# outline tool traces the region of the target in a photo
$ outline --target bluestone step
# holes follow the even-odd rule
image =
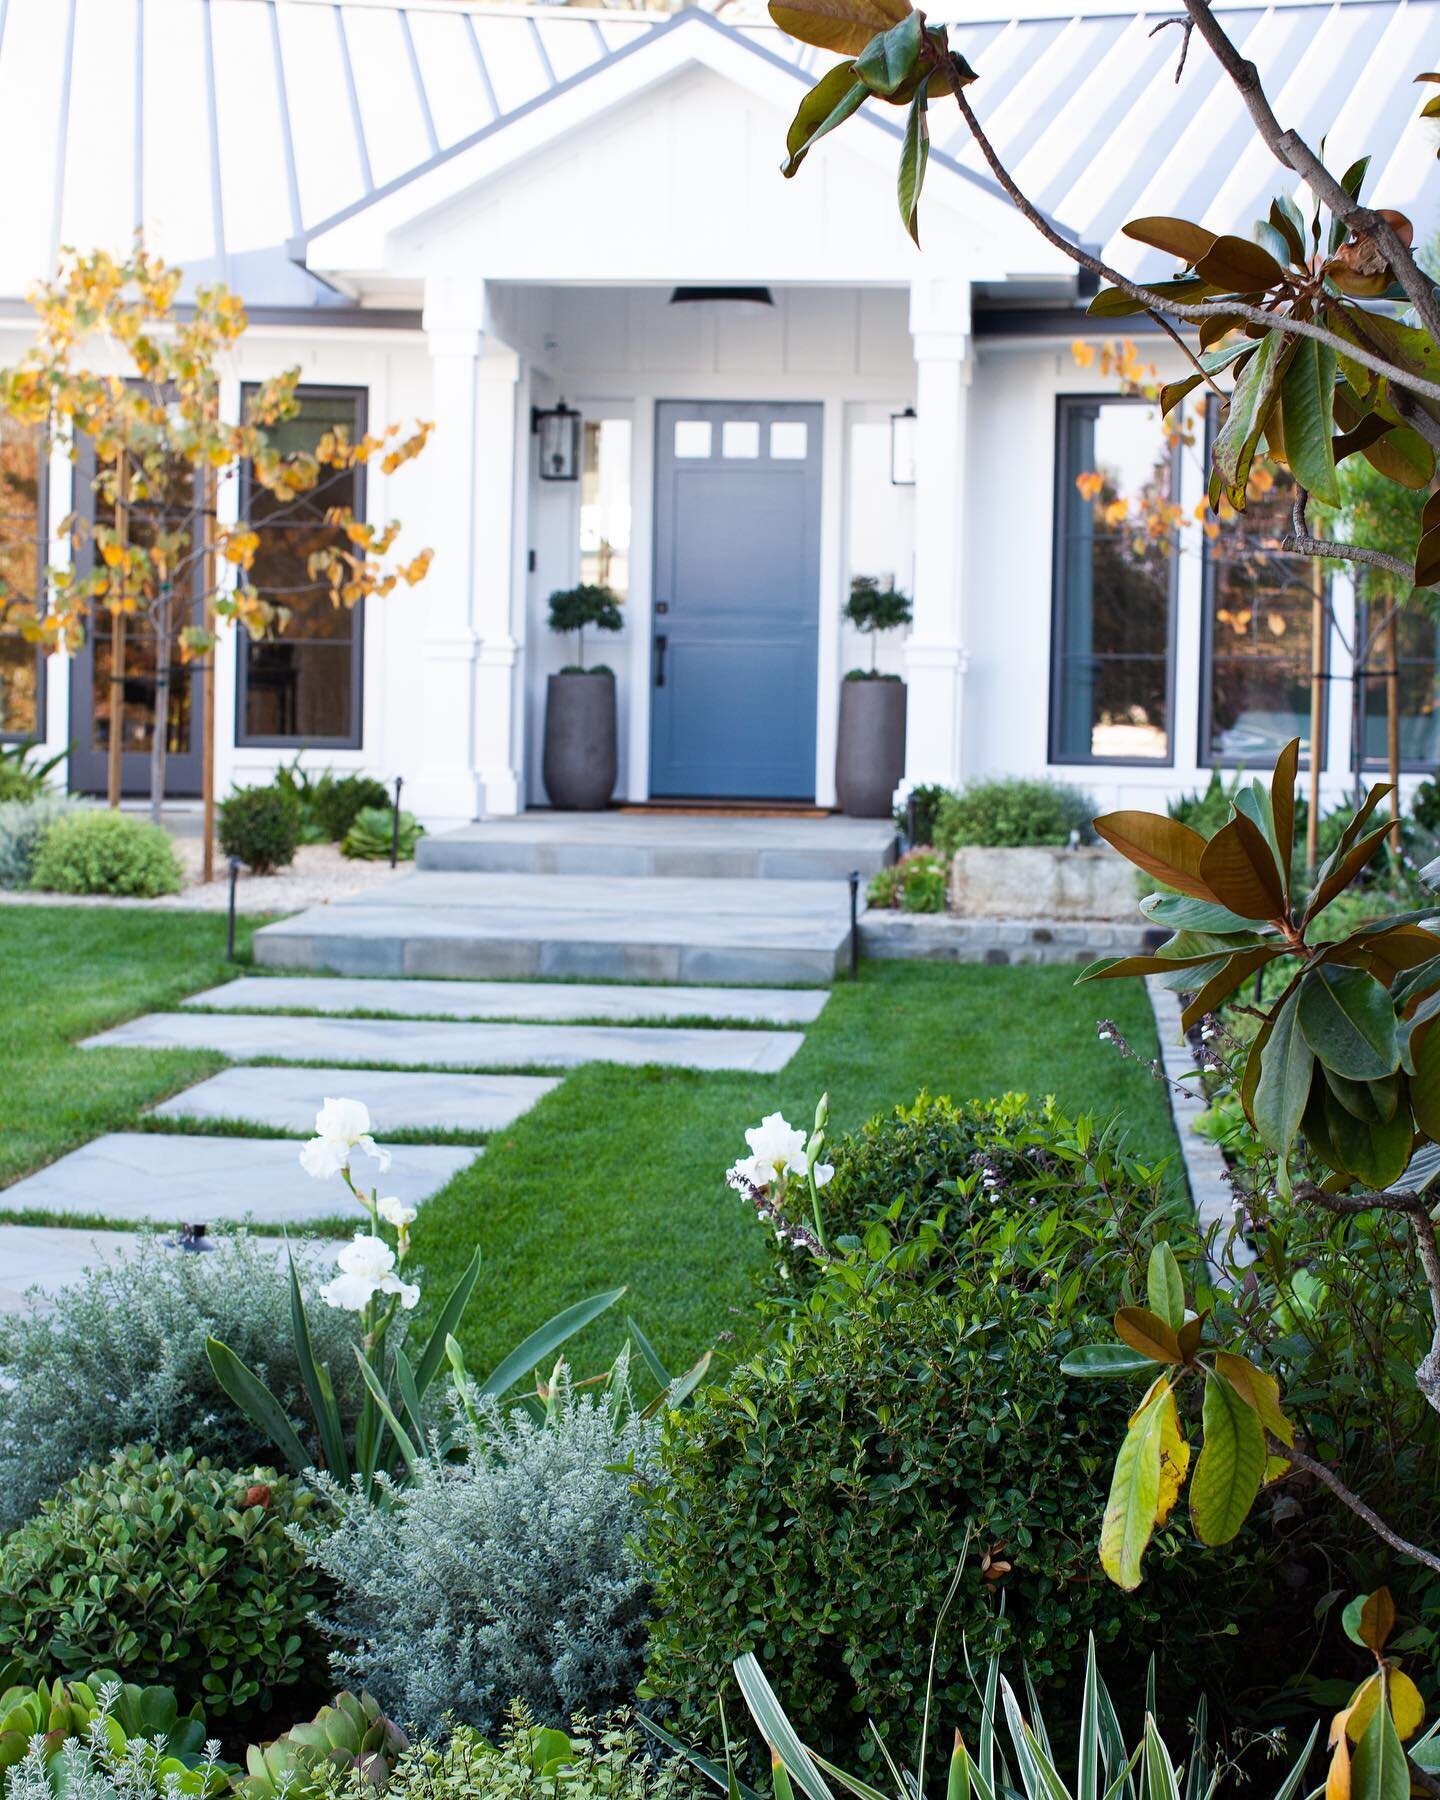
[[[504,872],[559,875],[844,880],[853,869],[866,879],[895,858],[895,828],[889,821],[798,817],[726,818],[709,815],[538,813],[480,822],[419,841],[416,861],[421,870]]]
[[[783,1068],[804,1040],[800,1032],[782,1031],[452,1022],[176,1012],[148,1015],[85,1040],[83,1047],[187,1048],[215,1051],[233,1059],[365,1063],[381,1067],[511,1068],[529,1066],[566,1068],[599,1061],[636,1065],[655,1063],[695,1069],[770,1072]]]
[[[235,1137],[116,1133],[104,1135],[0,1192],[0,1214],[31,1209],[160,1224],[253,1220],[261,1226],[353,1215],[358,1229],[365,1216],[339,1180],[319,1181],[304,1173],[295,1141]],[[360,1155],[354,1163],[358,1183],[417,1206],[484,1152],[470,1146],[397,1146],[390,1169],[381,1177],[377,1165]]]
[[[185,1007],[254,1012],[286,1010],[326,1013],[379,1013],[411,1018],[504,1019],[551,1022],[580,1019],[625,1021],[693,1017],[782,1025],[802,1025],[813,1021],[824,1007],[829,994],[811,989],[780,989],[641,986],[571,982],[549,983],[335,977],[242,977],[184,1000]]]
[[[519,1076],[247,1066],[228,1069],[164,1101],[152,1110],[160,1117],[245,1122],[288,1131],[310,1131],[323,1100],[331,1096],[360,1100],[369,1108],[378,1139],[397,1129],[486,1132],[505,1128],[559,1084],[555,1078]]]

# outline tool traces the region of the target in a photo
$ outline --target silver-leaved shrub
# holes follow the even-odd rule
[[[309,1535],[310,1556],[336,1584],[337,1596],[322,1624],[341,1642],[330,1659],[337,1678],[374,1694],[386,1711],[421,1733],[438,1733],[455,1721],[491,1734],[517,1698],[545,1723],[562,1723],[578,1711],[597,1715],[632,1698],[643,1658],[648,1618],[649,1581],[632,1542],[639,1516],[632,1486],[653,1471],[656,1432],[612,1385],[605,1398],[579,1397],[563,1381],[544,1423],[518,1407],[507,1415],[492,1401],[475,1403],[473,1419],[457,1413],[455,1432],[464,1461],[426,1460],[403,1489],[382,1481],[381,1504],[324,1480],[333,1526]]]
[[[224,1340],[265,1380],[290,1415],[303,1414],[303,1386],[295,1357],[288,1286],[273,1245],[240,1234],[220,1240],[216,1251],[196,1255],[165,1248],[158,1237],[144,1240],[133,1257],[89,1272],[43,1311],[0,1315],[0,1532],[18,1525],[76,1471],[128,1442],[148,1442],[162,1452],[186,1447],[234,1466],[274,1460],[274,1447],[218,1385],[205,1352],[208,1335]],[[356,1315],[316,1304],[308,1308],[317,1359],[328,1364],[339,1395],[355,1398],[361,1383],[353,1348],[359,1331]],[[308,1254],[296,1249],[303,1287],[312,1294],[320,1279]]]
[[[17,798],[0,801],[0,889],[22,889],[29,886],[35,856],[43,836],[56,821],[81,809],[82,804],[61,793],[47,790],[29,798]]]

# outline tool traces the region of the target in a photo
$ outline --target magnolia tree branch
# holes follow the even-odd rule
[[[1371,239],[1379,248],[1433,340],[1440,342],[1440,308],[1433,283],[1417,265],[1411,252],[1392,227],[1378,212],[1357,202],[1331,173],[1295,130],[1283,129],[1270,105],[1255,64],[1242,57],[1214,15],[1208,0],[1182,0],[1187,15],[1239,92],[1263,141],[1281,164],[1298,174],[1310,189],[1355,236]]]
[[[1381,569],[1413,582],[1414,566],[1402,558],[1372,548],[1315,538],[1309,531],[1306,514],[1309,496],[1304,489],[1297,488],[1292,511],[1293,532],[1282,542],[1282,548],[1306,556],[1332,558]]]
[[[1268,332],[1282,330],[1286,335],[1310,337],[1414,394],[1440,402],[1440,384],[1416,375],[1311,321],[1282,316],[1241,301],[1183,303],[1158,293],[1129,278],[1059,233],[1022,191],[1000,159],[967,98],[957,70],[950,61],[942,63],[959,109],[993,176],[1019,210],[1043,237],[1072,261],[1128,295],[1146,309],[1197,324],[1213,318],[1228,318],[1258,325]]]
[[[1295,1186],[1295,1199],[1336,1215],[1349,1216],[1376,1210],[1395,1212],[1409,1218],[1429,1297],[1433,1326],[1431,1347],[1415,1370],[1416,1386],[1433,1410],[1440,1411],[1440,1251],[1435,1224],[1424,1196],[1410,1191],[1397,1191],[1333,1194],[1308,1181]],[[1431,1565],[1440,1569],[1440,1560]]]
[[[1379,1537],[1397,1551],[1440,1573],[1440,1556],[1405,1539],[1382,1519],[1362,1498],[1347,1487],[1332,1468],[1297,1448],[1287,1445],[1267,1434],[1267,1444],[1271,1454],[1314,1476]]]

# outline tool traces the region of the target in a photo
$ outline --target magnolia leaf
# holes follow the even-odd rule
[[[1435,526],[1425,531],[1420,540],[1416,553],[1414,579],[1416,587],[1431,587],[1440,581],[1440,526]]]
[[[1384,1124],[1362,1121],[1343,1105],[1330,1089],[1327,1080],[1324,1096],[1324,1118],[1330,1144],[1344,1170],[1373,1188],[1384,1189],[1401,1176],[1409,1160],[1413,1145],[1413,1131],[1408,1105]],[[1308,1119],[1305,1133],[1311,1137]]]
[[[1396,1617],[1394,1602],[1388,1587],[1383,1586],[1368,1594],[1358,1596],[1347,1605],[1342,1615],[1342,1623],[1347,1635],[1358,1645],[1378,1654],[1382,1652],[1394,1628]],[[1350,1735],[1358,1738],[1358,1730]]]
[[[1283,917],[1286,907],[1284,881],[1276,865],[1274,854],[1258,825],[1240,811],[1208,841],[1201,855],[1199,869],[1201,880],[1226,908],[1251,920],[1271,920]]]
[[[1245,1357],[1229,1351],[1217,1351],[1216,1367],[1256,1415],[1264,1429],[1288,1447],[1294,1446],[1294,1428],[1281,1409],[1279,1384],[1275,1378],[1257,1367]]]
[[[902,20],[869,42],[855,60],[852,71],[872,93],[885,98],[893,96],[917,74],[923,41],[923,26],[921,14],[908,12]]]
[[[775,24],[783,31],[805,43],[852,57],[858,57],[876,36],[902,21],[912,10],[908,0],[772,0],[768,10]]]
[[[1315,917],[1335,896],[1344,891],[1376,855],[1392,828],[1388,822],[1351,846],[1335,861],[1334,857],[1327,859],[1328,874],[1323,872],[1314,892],[1307,901],[1305,916],[1307,922]]]
[[[1181,1027],[1186,1033],[1212,1012],[1252,974],[1286,953],[1282,945],[1243,951],[1231,956],[1225,964],[1212,975],[1207,975],[1199,989],[1181,1012]]]
[[[1253,1097],[1253,1123],[1263,1142],[1284,1157],[1288,1156],[1305,1111],[1313,1078],[1314,1053],[1301,1032],[1298,1016],[1298,993],[1293,993],[1272,1016],[1273,1027],[1261,1055],[1260,1076]]]
[[[1364,458],[1380,473],[1400,486],[1417,491],[1426,488],[1433,478],[1436,464],[1434,450],[1416,431],[1407,426],[1399,426],[1373,441],[1360,446]]]
[[[1283,240],[1289,257],[1299,266],[1304,266],[1307,261],[1304,243],[1304,229],[1302,216],[1289,195],[1280,195],[1272,199],[1269,211],[1269,223]]]
[[[1190,1512],[1195,1531],[1202,1542],[1213,1547],[1230,1541],[1243,1525],[1258,1492],[1266,1461],[1264,1434],[1259,1418],[1221,1374],[1209,1373],[1205,1382],[1202,1416],[1204,1439],[1190,1487]]]
[[[1336,356],[1333,349],[1310,338],[1302,338],[1296,345],[1282,383],[1282,398],[1285,426],[1286,461],[1295,479],[1325,506],[1338,506],[1341,500],[1333,443]]]
[[[1283,884],[1287,897],[1289,893],[1289,873],[1294,851],[1295,787],[1298,769],[1300,742],[1299,737],[1290,739],[1277,758],[1270,785],[1270,807],[1277,853]]]
[[[1221,291],[1195,277],[1186,276],[1144,283],[1147,291],[1160,297],[1188,304],[1209,298]],[[1100,290],[1087,306],[1087,317],[1116,317],[1133,315],[1147,310],[1148,303],[1129,294],[1123,289],[1111,287]]]
[[[1142,870],[1181,892],[1210,903],[1220,903],[1200,875],[1200,861],[1206,847],[1206,840],[1190,827],[1164,816],[1138,811],[1122,811],[1101,816],[1093,821],[1095,833]]]
[[[1161,1241],[1152,1248],[1147,1264],[1147,1293],[1150,1311],[1178,1333],[1185,1323],[1185,1297],[1183,1280],[1178,1262],[1170,1245]]]
[[[1378,1705],[1355,1750],[1351,1778],[1351,1800],[1410,1800],[1410,1775],[1404,1752],[1388,1705]]]
[[[1147,1309],[1138,1307],[1125,1307],[1118,1310],[1113,1321],[1116,1334],[1124,1343],[1157,1363],[1178,1364],[1183,1361],[1175,1329],[1162,1318]]]
[[[1253,932],[1254,922],[1246,920],[1218,905],[1177,894],[1153,893],[1140,900],[1139,907],[1144,916],[1157,924],[1167,926],[1176,931],[1188,930],[1220,935]]]
[[[1063,1373],[1074,1378],[1112,1378],[1129,1376],[1141,1373],[1152,1374],[1155,1365],[1152,1358],[1125,1345],[1108,1343],[1083,1346],[1069,1352],[1061,1361],[1060,1368]]]
[[[1253,459],[1280,390],[1296,341],[1276,331],[1265,334],[1253,359],[1245,364],[1235,383],[1212,448],[1212,491],[1218,477],[1218,486],[1238,512],[1245,510],[1249,475]],[[1266,253],[1250,246],[1261,257]],[[1212,493],[1212,508],[1218,504]]]
[[[1160,1381],[1131,1420],[1117,1456],[1101,1530],[1100,1561],[1108,1577],[1123,1589],[1133,1590],[1141,1580],[1141,1560],[1154,1530],[1160,1493],[1162,1449],[1165,1416],[1160,1397],[1169,1395],[1169,1387]]]
[[[1246,239],[1225,235],[1216,238],[1194,264],[1195,272],[1207,281],[1235,293],[1261,292],[1281,283],[1285,280],[1285,268],[1262,247]]]
[[[1125,236],[1167,252],[1188,266],[1193,266],[1210,251],[1217,241],[1216,234],[1199,225],[1180,219],[1161,216],[1147,216],[1128,223],[1122,228]]]
[[[1387,1686],[1391,1710],[1397,1733],[1402,1742],[1409,1739],[1424,1722],[1425,1712],[1424,1701],[1415,1683],[1404,1671],[1392,1664],[1388,1666]]]
[[[908,114],[898,173],[897,194],[901,218],[917,248],[920,242],[918,232],[918,208],[929,155],[929,134],[926,93],[923,86],[913,100]]]
[[[1194,1356],[1200,1345],[1205,1323],[1208,1314],[1208,1310],[1185,1321],[1177,1331],[1177,1341],[1182,1354],[1188,1360]]]
[[[864,102],[869,90],[854,75],[851,65],[842,62],[830,71],[803,98],[787,136],[787,157],[781,171],[788,179],[797,172],[808,152],[818,140],[850,117]]]
[[[1322,1064],[1354,1080],[1371,1080],[1391,1074],[1400,1064],[1394,1007],[1387,990],[1362,969],[1328,963],[1307,970],[1300,984],[1298,1018],[1303,1037]]]
[[[1431,1141],[1440,1142],[1440,1028],[1432,1022],[1416,1037],[1411,1037],[1410,1048],[1413,1071],[1409,1084],[1409,1100],[1416,1125]]]
[[[1352,1800],[1352,1776],[1348,1737],[1343,1725],[1343,1715],[1336,1721],[1332,1758],[1327,1775],[1325,1787],[1325,1800]]]
[[[1162,1528],[1167,1522],[1185,1480],[1191,1458],[1191,1447],[1182,1430],[1173,1390],[1167,1386],[1157,1404],[1160,1412],[1160,1471],[1155,1513],[1155,1525]]]

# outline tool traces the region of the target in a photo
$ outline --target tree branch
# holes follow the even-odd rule
[[[1429,1295],[1433,1327],[1431,1347],[1415,1371],[1416,1386],[1433,1410],[1440,1411],[1440,1248],[1433,1219],[1424,1196],[1412,1191],[1391,1191],[1354,1194],[1333,1194],[1308,1181],[1295,1186],[1295,1198],[1342,1217],[1374,1210],[1390,1211],[1408,1216]],[[1440,1561],[1432,1565],[1440,1569]]]
[[[1309,532],[1306,515],[1309,496],[1305,489],[1297,489],[1292,511],[1293,532],[1282,541],[1282,549],[1306,556],[1332,558],[1381,569],[1414,583],[1414,565],[1402,558],[1371,548],[1315,538]]]
[[[1241,56],[1212,11],[1209,0],[1182,0],[1187,14],[1239,92],[1263,141],[1281,164],[1301,176],[1310,189],[1355,236],[1371,239],[1381,251],[1432,339],[1440,343],[1440,307],[1433,284],[1415,262],[1410,250],[1380,213],[1355,201],[1295,130],[1282,128],[1270,105],[1255,65]]]
[[[946,71],[954,98],[982,155],[999,185],[1037,231],[1072,261],[1141,303],[1143,307],[1190,323],[1216,318],[1232,318],[1290,335],[1310,337],[1385,378],[1393,387],[1402,386],[1428,399],[1440,401],[1440,384],[1411,373],[1310,321],[1273,313],[1238,300],[1184,304],[1139,284],[1063,236],[1028,199],[1002,163],[969,102],[952,60],[946,58],[940,64]]]
[[[1267,1434],[1267,1444],[1271,1454],[1289,1461],[1294,1466],[1314,1476],[1377,1535],[1399,1553],[1410,1557],[1440,1574],[1440,1556],[1407,1540],[1392,1528],[1359,1496],[1352,1491],[1328,1465]]]

